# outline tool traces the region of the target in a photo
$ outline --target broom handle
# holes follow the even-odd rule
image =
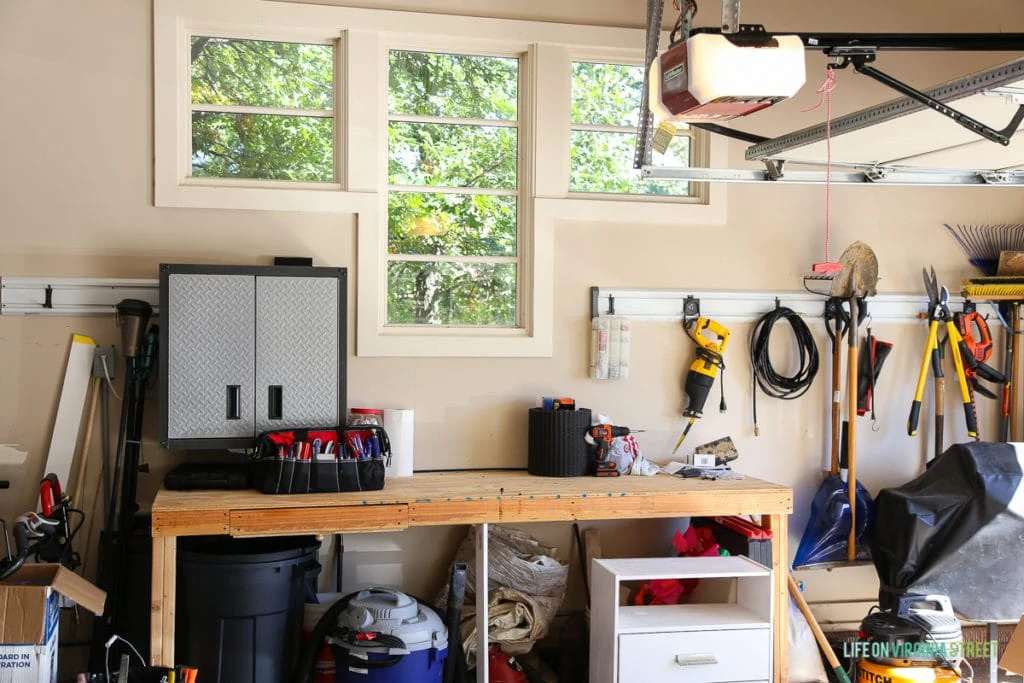
[[[1019,413],[1018,399],[1019,397],[1018,382],[1020,358],[1020,325],[1021,321],[1020,308],[1020,302],[1013,302],[1012,307],[1012,338],[1011,347],[1013,356],[1011,367],[1010,392],[1010,440],[1016,443],[1019,439],[1019,427],[1018,423]]]
[[[841,666],[837,657],[828,642],[824,634],[803,597],[791,573],[788,577],[789,591],[812,631],[819,646],[840,683],[850,683],[849,679]]]
[[[850,508],[850,516],[851,524],[848,539],[847,559],[851,562],[855,561],[857,553],[856,540],[857,533],[856,514],[856,468],[855,464],[856,450],[856,433],[858,377],[858,350],[857,346],[858,328],[858,303],[855,295],[850,300],[851,318],[849,334],[848,393],[849,399],[848,460],[848,497]]]

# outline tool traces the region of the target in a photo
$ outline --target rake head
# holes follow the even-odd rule
[[[970,263],[981,270],[983,274],[992,276],[997,274],[1000,255],[1002,251],[1024,251],[1024,224],[964,225],[955,225],[945,224],[946,229],[953,237],[968,257]]]

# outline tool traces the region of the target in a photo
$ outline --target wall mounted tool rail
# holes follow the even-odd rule
[[[159,283],[157,279],[54,278],[48,277],[6,277],[0,277],[0,315],[71,316],[115,315],[115,305],[123,299],[138,299],[148,302],[157,314],[159,301]]]
[[[641,321],[682,321],[685,309],[687,318],[701,314],[721,321],[754,322],[777,305],[784,305],[807,319],[822,319],[826,296],[799,291],[781,292],[720,291],[668,289],[605,288],[595,286],[590,289],[591,317],[618,316]],[[867,298],[868,311],[873,321],[900,322],[915,322],[928,312],[928,299],[926,294],[882,294]],[[965,300],[959,296],[950,296],[950,307],[960,308]]]

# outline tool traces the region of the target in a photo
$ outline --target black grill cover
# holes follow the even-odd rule
[[[900,594],[948,594],[956,612],[966,619],[981,621],[1017,621],[1024,612],[1024,489],[1022,485],[1022,458],[1013,444],[973,442],[955,445],[931,463],[923,474],[903,486],[881,490],[877,497],[871,545],[873,559],[880,581],[880,603],[883,608],[895,608]]]

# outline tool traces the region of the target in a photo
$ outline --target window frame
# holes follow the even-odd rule
[[[689,181],[691,191],[685,195],[664,195],[637,193],[585,192],[571,190],[571,169],[567,189],[568,198],[574,198],[633,202],[637,201],[650,202],[663,202],[673,204],[707,204],[709,200],[709,182]],[[626,133],[628,127],[587,124],[573,121],[571,109],[573,80],[572,65],[576,63],[587,63],[631,66],[643,68],[642,60],[623,58],[583,58],[574,53],[570,61],[570,110],[568,120],[570,139],[573,132],[582,131]],[[710,146],[710,134],[700,129],[690,128],[688,132],[681,134],[677,133],[677,137],[689,137],[690,167],[707,166]],[[632,132],[636,133],[635,127]]]
[[[191,59],[188,64],[186,88],[190,91],[187,104],[189,114],[185,135],[190,141],[192,136],[192,115],[197,111],[221,111],[229,114],[246,108],[264,110],[252,113],[256,115],[277,114],[281,115],[312,116],[332,119],[332,181],[296,181],[276,179],[241,178],[209,176],[193,176],[192,171],[192,154],[182,146],[180,151],[185,157],[181,161],[184,176],[180,181],[186,184],[201,186],[228,186],[285,189],[315,189],[339,190],[343,187],[345,175],[345,156],[343,152],[343,134],[345,127],[339,120],[339,98],[337,94],[343,80],[342,41],[337,37],[321,40],[268,38],[252,36],[227,35],[222,31],[203,32],[197,29],[197,24],[186,28],[185,39],[190,46],[193,38],[197,36],[215,38],[253,40],[281,43],[292,43],[326,45],[332,47],[333,61],[332,85],[334,94],[331,110],[321,110],[330,114],[292,113],[290,109],[245,105],[222,105],[194,104],[191,99]],[[293,110],[298,113],[307,110]]]
[[[355,223],[356,356],[458,357],[551,357],[553,348],[555,230],[562,221],[663,225],[723,225],[726,218],[726,184],[712,183],[706,204],[582,196],[568,192],[571,60],[642,62],[643,30],[282,2],[210,2],[206,0],[153,0],[154,205],[158,207],[319,212],[339,214]],[[492,54],[523,54],[520,70],[519,154],[521,326],[516,328],[408,326],[386,326],[387,168],[387,57],[389,48]],[[310,187],[291,181],[220,179],[186,179],[184,169],[191,167],[188,35],[193,34],[286,41],[335,43],[335,127],[337,183],[310,183]],[[724,140],[710,149],[710,164],[724,167],[728,148]]]
[[[488,334],[520,336],[527,320],[531,320],[529,298],[525,294],[526,260],[523,253],[529,253],[530,240],[525,219],[530,198],[526,193],[531,155],[527,154],[527,141],[531,140],[529,128],[523,117],[530,96],[527,75],[531,62],[530,51],[511,52],[485,48],[475,42],[465,44],[469,49],[458,50],[449,43],[416,40],[417,48],[385,44],[386,66],[389,70],[391,51],[423,52],[484,57],[511,58],[517,60],[517,112],[514,127],[499,120],[494,125],[516,129],[517,141],[516,168],[516,187],[513,194],[486,191],[481,194],[512,196],[516,197],[516,281],[515,324],[510,327],[427,325],[395,324],[387,321],[387,285],[385,281],[384,326],[388,332],[411,330],[418,333],[426,329],[441,335],[454,336],[473,329],[485,329]],[[468,189],[426,185],[422,186],[391,185],[389,176],[390,144],[389,139],[390,125],[394,119],[404,120],[418,118],[411,115],[391,115],[390,110],[390,83],[388,79],[383,108],[384,112],[385,147],[383,175],[385,206],[393,187],[403,188],[399,191],[410,191],[414,187],[425,194],[431,192],[431,188]],[[386,245],[388,238],[389,216],[386,211],[384,223]],[[456,125],[468,120],[452,117],[441,117]],[[385,247],[385,279],[391,258]],[[467,125],[484,126],[478,119]],[[434,44],[433,48],[424,47],[428,42]]]
[[[530,43],[489,38],[441,36],[392,32],[382,36],[377,63],[382,72],[380,98],[381,126],[379,180],[381,191],[376,233],[368,221],[359,223],[359,289],[357,337],[358,355],[382,356],[481,357],[543,357],[552,355],[551,295],[553,291],[553,229],[550,223],[542,225],[538,218],[532,191],[535,163],[535,136],[532,111],[535,98],[535,49]],[[517,325],[512,327],[421,325],[391,325],[387,320],[388,167],[388,60],[391,50],[434,52],[488,56],[518,57],[519,61],[517,208]]]

